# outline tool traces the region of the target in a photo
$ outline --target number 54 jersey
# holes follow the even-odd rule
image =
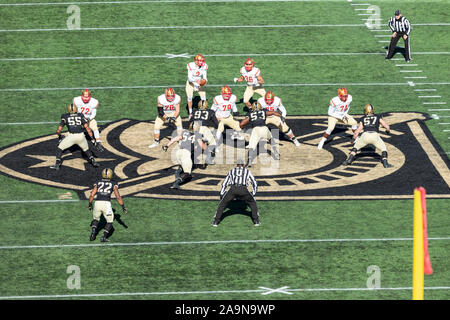
[[[110,201],[111,199],[111,194],[113,193],[114,189],[117,185],[118,188],[118,184],[117,182],[113,180],[101,179],[94,184],[94,186],[97,186],[97,196],[96,200],[99,201]]]

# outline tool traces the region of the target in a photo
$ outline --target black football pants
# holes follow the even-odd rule
[[[224,196],[220,202],[214,219],[218,222],[222,216],[223,213],[228,204],[233,200],[237,198],[246,202],[250,206],[252,214],[252,219],[254,220],[259,219],[258,211],[256,202],[253,196],[248,190],[246,186],[231,186],[227,193]]]
[[[400,38],[403,38],[404,33],[397,33],[396,37],[391,37],[390,43],[386,59],[391,59],[393,56],[395,52],[396,46]],[[405,47],[405,59],[406,61],[410,60],[410,47],[409,40],[410,42],[410,37],[409,35],[405,41],[404,39]]]

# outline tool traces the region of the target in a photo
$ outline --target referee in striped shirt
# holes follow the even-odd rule
[[[260,224],[258,209],[254,196],[257,191],[257,182],[252,174],[244,165],[244,160],[238,160],[236,168],[230,170],[223,183],[220,193],[220,200],[217,211],[211,224],[212,226],[217,227],[218,224],[227,205],[236,198],[238,198],[246,202],[250,206],[252,214],[252,219],[255,226],[259,226]],[[250,181],[252,188],[252,192],[251,194],[247,188],[247,186]],[[225,191],[229,185],[231,187],[226,191]]]
[[[402,16],[400,10],[395,10],[395,17],[391,17],[388,22],[388,25],[392,32],[393,32],[388,51],[386,58],[384,58],[388,60],[392,58],[395,52],[397,42],[399,41],[400,37],[403,37],[405,45],[405,59],[407,63],[411,61],[410,50],[410,46],[409,35],[412,28],[410,23],[408,19]]]

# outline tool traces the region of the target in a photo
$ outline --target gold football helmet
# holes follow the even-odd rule
[[[250,105],[252,106],[250,107],[252,111],[254,111],[261,110],[261,106],[258,102],[254,102]]]
[[[71,114],[77,113],[77,106],[73,104],[69,104],[71,105],[68,105],[68,112]]]
[[[200,100],[198,104],[198,108],[202,110],[206,109],[208,108],[208,104],[206,100]]]
[[[108,168],[104,168],[106,169],[103,169],[101,174],[102,178],[102,179],[106,179],[111,180],[113,177],[113,170]]]
[[[374,109],[373,105],[369,104],[366,104],[364,107],[364,113],[365,115],[372,114],[374,113]]]

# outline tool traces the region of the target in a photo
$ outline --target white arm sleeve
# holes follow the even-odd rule
[[[278,108],[281,112],[283,118],[285,118],[287,114],[285,107],[281,104],[280,105]]]

